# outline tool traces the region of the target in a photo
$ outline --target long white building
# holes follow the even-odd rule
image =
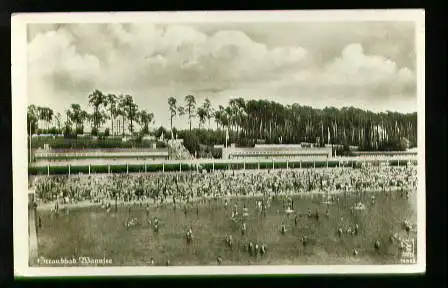
[[[249,148],[231,147],[223,148],[222,159],[246,159],[250,158],[267,159],[286,159],[303,158],[326,159],[332,157],[332,149],[324,147],[309,147],[305,148],[300,145],[257,145],[253,148]]]

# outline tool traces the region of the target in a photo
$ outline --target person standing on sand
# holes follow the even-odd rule
[[[186,234],[186,239],[188,244],[191,243],[192,239],[193,239],[193,235],[192,228],[191,225]]]
[[[246,233],[247,229],[246,223],[243,222],[241,228],[241,234],[243,237]]]
[[[243,212],[243,217],[248,217],[248,209],[244,203]]]
[[[283,236],[287,231],[285,224],[282,222],[280,228],[281,228],[280,231]]]
[[[217,260],[218,265],[222,265],[221,264],[223,260],[221,256],[219,256],[218,255]]]

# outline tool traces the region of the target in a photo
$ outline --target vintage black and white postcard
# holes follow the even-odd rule
[[[14,263],[16,276],[174,275],[242,274],[418,273],[425,271],[425,179],[424,10],[360,10],[356,11],[305,11],[17,14],[12,16],[12,68],[14,208]]]

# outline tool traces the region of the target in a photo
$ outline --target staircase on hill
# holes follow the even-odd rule
[[[172,140],[168,140],[168,147],[170,148],[171,156],[170,154],[171,159],[178,160],[191,160],[195,159],[193,155],[190,154],[188,150],[183,144],[181,140],[177,139],[170,139]]]

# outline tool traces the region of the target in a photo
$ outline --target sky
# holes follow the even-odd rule
[[[184,104],[184,97],[189,94],[194,95],[199,106],[205,98],[209,98],[213,106],[226,105],[231,98],[266,99],[285,104],[297,103],[318,108],[352,106],[373,111],[396,111],[405,113],[417,111],[414,22],[382,22],[284,23],[202,23],[156,24],[152,23],[70,24],[29,24],[27,31],[28,98],[30,104],[49,107],[63,114],[70,104],[77,103],[87,108],[89,94],[96,88],[105,93],[132,95],[139,107],[155,114],[155,125],[169,127],[168,97],[176,97],[180,104]],[[188,126],[186,119],[176,119],[173,124],[180,129]]]

